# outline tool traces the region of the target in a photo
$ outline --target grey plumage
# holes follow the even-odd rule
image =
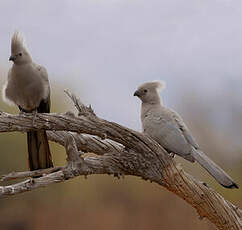
[[[159,95],[159,90],[164,87],[164,83],[157,81],[155,82],[148,82],[141,85],[134,94],[134,96],[138,96],[142,102],[141,113],[141,117],[143,132],[147,134],[155,140],[169,152],[174,153],[182,157],[191,162],[195,162],[196,161],[203,167],[223,186],[229,188],[238,188],[238,186],[228,174],[226,173],[217,165],[200,150],[199,146],[180,116],[174,111],[164,106]]]
[[[19,32],[15,32],[12,37],[11,44],[11,55],[9,59],[13,64],[8,73],[8,79],[3,88],[3,99],[8,103],[17,105],[22,112],[50,112],[50,89],[47,72],[44,67],[34,63],[25,45],[22,37]],[[36,169],[52,167],[53,165],[49,148],[46,132],[42,130],[40,131],[31,131],[27,133],[27,137],[29,158],[29,166],[31,170],[36,170]]]

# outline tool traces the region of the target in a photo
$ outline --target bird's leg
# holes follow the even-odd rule
[[[21,115],[23,115],[25,112],[22,110],[20,110],[19,113]]]
[[[170,152],[169,154],[173,159],[175,156],[176,155],[172,152]]]
[[[175,153],[172,152],[165,148],[165,149],[168,153],[169,156],[173,158],[174,158],[175,154]]]
[[[34,127],[34,123],[36,118],[37,113],[37,109],[36,109],[32,111],[33,117],[32,124]]]
[[[32,112],[33,115],[32,124],[34,127],[34,123],[36,118],[37,113],[37,109],[34,109]],[[28,112],[21,107],[19,105],[18,107],[20,111],[19,114],[22,115],[20,114],[30,113]]]

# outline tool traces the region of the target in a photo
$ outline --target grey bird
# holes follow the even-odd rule
[[[204,153],[200,150],[199,146],[193,137],[190,131],[185,124],[180,116],[174,111],[164,106],[161,99],[159,94],[160,90],[164,87],[164,83],[160,81],[155,81],[153,82],[148,82],[143,84],[135,91],[134,96],[139,97],[142,102],[141,113],[141,117],[143,132],[159,143],[163,147],[170,153],[179,155],[180,156],[191,162],[195,162],[196,161],[212,175],[218,183],[227,188],[238,188],[238,186],[228,174],[226,173],[216,164]]]
[[[50,113],[50,88],[47,71],[44,67],[34,63],[24,43],[23,38],[19,32],[15,32],[12,37],[11,42],[11,55],[9,59],[13,64],[8,73],[8,78],[3,88],[3,97],[4,101],[10,104],[14,104],[18,106],[21,112],[32,113]],[[48,168],[53,166],[50,150],[45,130],[41,130],[37,131],[28,131],[27,134],[29,165],[30,170],[34,170]]]

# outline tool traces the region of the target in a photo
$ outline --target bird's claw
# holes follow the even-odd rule
[[[173,158],[175,157],[175,155],[172,151],[171,153],[168,154]]]

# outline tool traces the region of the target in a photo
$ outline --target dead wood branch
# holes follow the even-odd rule
[[[25,114],[13,115],[2,112],[0,114],[0,132],[10,132],[17,131],[24,132],[31,130],[43,129],[48,130],[48,139],[65,146],[67,155],[67,166],[44,170],[39,170],[35,172],[25,172],[13,173],[0,177],[0,181],[18,178],[32,177],[37,175],[42,177],[28,179],[22,182],[6,186],[0,186],[0,198],[28,191],[51,184],[61,182],[81,175],[86,176],[92,174],[114,174],[115,176],[126,175],[134,175],[154,182],[166,188],[183,199],[195,208],[201,217],[205,217],[215,224],[218,229],[225,230],[240,230],[242,227],[242,211],[206,185],[206,184],[195,179],[190,175],[183,171],[181,167],[176,166],[174,162],[164,149],[154,141],[148,137],[140,133],[111,122],[98,118],[90,107],[84,106],[74,95],[67,91],[68,96],[71,98],[79,112],[79,116],[76,116],[72,113],[68,112],[64,114],[37,114],[33,123],[33,116],[30,114]],[[83,156],[83,152],[91,152],[96,154],[96,156]]]

